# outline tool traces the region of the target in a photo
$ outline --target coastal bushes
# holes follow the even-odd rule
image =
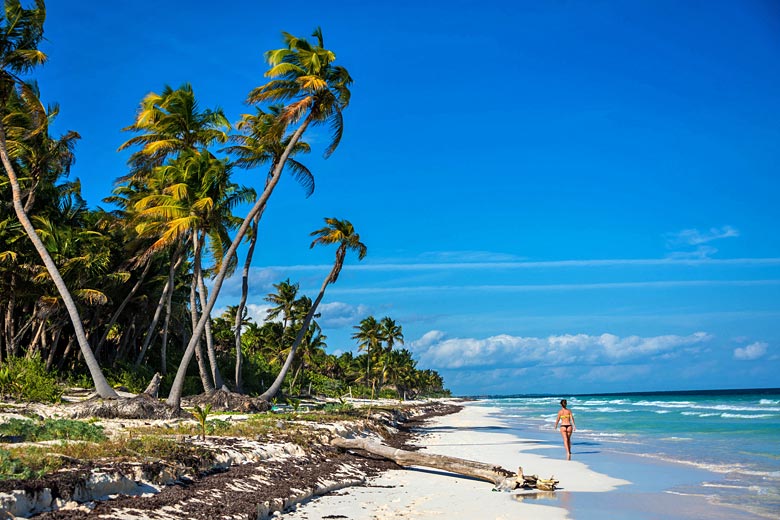
[[[52,440],[79,440],[96,442],[106,440],[106,436],[101,425],[83,421],[64,419],[47,419],[40,421],[16,419],[12,418],[0,424],[0,439],[11,439],[15,442],[32,442]]]
[[[22,400],[37,402],[58,402],[62,394],[62,389],[53,373],[47,370],[44,363],[38,354],[28,358],[10,357],[0,363],[0,394]]]

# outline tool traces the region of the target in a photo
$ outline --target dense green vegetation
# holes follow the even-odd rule
[[[251,110],[233,125],[221,109],[200,107],[192,85],[166,86],[142,99],[134,120],[129,112],[128,140],[119,148],[132,151],[126,171],[114,172],[117,187],[104,201],[111,209],[91,209],[82,197],[79,180],[69,179],[79,135],[74,131],[51,136],[50,127],[59,107],[40,103],[40,91],[30,75],[47,57],[39,50],[46,10],[42,0],[27,8],[17,0],[5,0],[0,35],[0,257],[0,394],[42,401],[57,400],[61,391],[53,379],[93,385],[102,397],[115,397],[114,385],[141,392],[156,370],[164,375],[162,389],[172,406],[178,406],[181,396],[225,387],[270,399],[280,391],[290,395],[303,394],[404,397],[444,394],[443,380],[436,371],[418,369],[410,351],[403,349],[403,328],[392,319],[369,316],[356,325],[354,337],[362,354],[327,355],[327,340],[317,321],[317,308],[328,286],[335,283],[350,251],[362,259],[368,250],[350,222],[326,217],[324,227],[313,232],[313,245],[336,246],[335,263],[315,298],[300,294],[297,282],[281,280],[266,298],[273,306],[266,320],[257,324],[246,316],[248,270],[266,204],[283,173],[289,174],[309,195],[314,188],[314,175],[298,158],[312,150],[304,139],[307,129],[320,125],[332,130],[332,139],[323,152],[327,158],[336,150],[343,134],[343,111],[349,106],[351,78],[345,68],[335,65],[336,55],[324,46],[322,31],[316,30],[311,41],[284,33],[284,48],[266,52],[268,81],[249,92],[246,101]],[[211,317],[223,280],[243,265],[244,294],[239,304],[218,317]],[[260,171],[258,186],[241,186],[232,181],[232,173],[241,167]],[[248,240],[248,256],[239,259],[236,248]],[[241,202],[252,206],[245,215],[234,214]],[[346,352],[356,345],[332,345]]]

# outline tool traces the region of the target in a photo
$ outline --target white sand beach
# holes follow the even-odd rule
[[[544,520],[569,519],[567,508],[540,504],[546,499],[555,499],[563,492],[601,492],[613,490],[629,482],[592,471],[584,464],[575,460],[554,459],[528,452],[529,449],[548,446],[538,441],[516,437],[502,420],[492,413],[493,409],[467,405],[460,413],[437,418],[426,427],[419,441],[426,451],[496,464],[512,470],[521,465],[525,473],[547,478],[553,476],[560,481],[561,491],[554,493],[534,491],[494,492],[490,483],[423,468],[391,471],[372,481],[369,487],[353,488],[300,505],[297,511],[283,515],[285,519],[347,518],[356,520],[409,518],[416,519],[468,518],[495,519],[533,518]]]

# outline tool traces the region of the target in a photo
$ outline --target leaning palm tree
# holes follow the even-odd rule
[[[273,171],[289,143],[291,137],[281,138],[280,133],[279,116],[282,110],[282,106],[272,106],[268,113],[257,107],[255,114],[243,114],[241,120],[235,127],[243,133],[231,137],[232,145],[224,150],[236,156],[235,165],[244,168],[254,168],[267,163],[271,163],[269,176]],[[248,280],[252,260],[258,238],[259,224],[262,214],[260,210],[252,221],[248,247],[242,273],[242,292],[234,322],[236,362],[235,367],[235,384],[237,393],[242,391],[242,369],[243,361],[241,340],[243,313],[248,296]],[[304,188],[308,198],[314,191],[314,178],[308,168],[293,158],[294,153],[307,153],[311,150],[307,142],[299,141],[293,148],[287,160],[287,168]]]
[[[25,210],[22,201],[22,193],[12,160],[21,148],[20,144],[32,136],[47,130],[47,120],[33,89],[19,77],[46,61],[46,55],[37,48],[43,37],[43,25],[45,18],[45,8],[43,0],[36,0],[34,8],[24,10],[19,0],[6,0],[3,13],[0,18],[0,97],[0,159],[7,174],[12,191],[13,206],[17,217],[41,258],[62,299],[74,328],[80,348],[95,385],[97,393],[104,398],[118,398],[117,394],[107,382],[89,345],[76,304],[56,265],[36,231]],[[31,125],[25,128],[7,129],[6,119],[15,117],[6,110],[13,96],[24,100],[29,112]]]
[[[314,34],[318,43],[313,45],[304,39],[298,39],[284,32],[287,48],[271,51],[265,55],[272,68],[266,72],[266,77],[277,78],[251,92],[248,99],[252,103],[267,101],[289,101],[280,114],[279,123],[284,131],[298,123],[276,165],[266,181],[264,190],[244,219],[226,253],[226,258],[234,254],[256,215],[264,209],[268,199],[278,183],[288,159],[294,148],[310,125],[328,125],[333,132],[331,141],[325,152],[326,157],[331,155],[340,142],[343,131],[342,112],[349,104],[352,79],[345,68],[334,65],[335,53],[324,48],[321,30],[317,29]],[[209,300],[186,348],[166,402],[171,406],[179,408],[187,369],[206,324],[206,318],[215,304],[228,270],[228,263],[224,261],[214,280]]]
[[[297,349],[309,330],[309,325],[323,297],[328,285],[336,282],[341,271],[348,251],[357,251],[359,261],[366,256],[367,248],[360,240],[360,236],[355,231],[353,226],[349,221],[332,218],[325,218],[326,226],[310,234],[316,237],[312,242],[310,248],[319,245],[338,244],[334,266],[326,277],[317,296],[303,320],[283,366],[272,385],[260,397],[268,402],[277,394],[282,385],[284,379],[292,364]]]

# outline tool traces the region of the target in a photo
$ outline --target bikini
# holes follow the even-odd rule
[[[571,419],[571,414],[567,414],[569,415],[561,415],[560,418],[562,420],[567,419]],[[561,424],[561,428],[571,428],[574,426],[571,424]]]

